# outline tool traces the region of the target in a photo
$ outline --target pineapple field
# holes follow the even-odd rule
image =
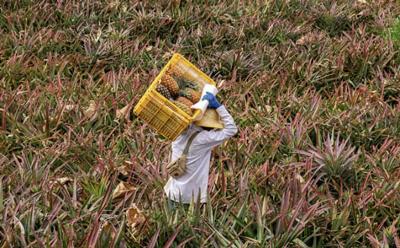
[[[144,1],[0,0],[0,247],[310,247],[400,247],[400,1],[375,0],[334,1],[322,0],[231,0],[227,1],[205,0]],[[171,209],[162,189],[168,179],[166,168],[171,150],[170,141],[159,135],[131,112],[151,83],[176,51],[181,54],[218,83],[218,97],[231,113],[238,127],[238,135],[213,150],[209,179],[209,199],[207,205],[192,204]],[[184,79],[179,70],[169,69],[157,86],[157,94],[171,101],[189,115],[193,114],[190,106],[199,99],[202,86]]]

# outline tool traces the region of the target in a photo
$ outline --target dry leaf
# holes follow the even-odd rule
[[[148,227],[146,224],[146,218],[144,214],[142,212],[136,205],[137,204],[132,204],[132,205],[126,212],[126,220],[128,228],[128,234],[131,238],[137,242],[141,242],[142,238],[146,236],[146,234],[148,231]]]
[[[116,110],[116,117],[117,119],[121,119],[127,116],[129,119],[129,104],[124,107],[120,109]]]
[[[72,182],[74,180],[68,177],[59,177],[61,178],[56,178],[51,180],[49,184],[50,187],[54,187],[57,188],[68,183],[68,182]]]
[[[77,105],[71,104],[67,104],[66,106],[65,104],[65,109],[66,111],[70,111],[74,109],[76,106]]]
[[[56,182],[60,184],[65,184],[65,183],[73,181],[74,180],[68,177],[60,177],[62,178],[58,178],[53,181]]]
[[[305,35],[303,36],[295,42],[297,43],[295,44],[299,45],[303,45],[307,43],[308,38],[309,37]]]
[[[304,35],[299,39],[296,42],[297,45],[303,45],[312,44],[317,42],[324,38],[324,34],[319,32],[310,32]]]
[[[267,113],[271,113],[272,109],[272,107],[268,105],[266,105],[264,106],[267,112]]]
[[[87,117],[90,117],[95,116],[96,113],[97,115],[96,110],[96,104],[94,100],[91,100],[88,108],[84,111],[84,115]]]
[[[124,165],[122,166],[120,166],[116,168],[116,169],[120,174],[124,176],[128,176],[130,168],[128,167],[130,166]]]
[[[180,5],[181,1],[182,0],[172,0],[171,3],[172,6],[174,7],[178,7]]]
[[[172,52],[167,52],[161,57],[166,60],[171,58],[173,54]]]
[[[112,195],[112,199],[114,199],[122,196],[126,193],[136,190],[137,189],[133,186],[125,182],[120,182],[114,190]]]
[[[102,227],[102,232],[103,234],[107,234],[110,235],[111,238],[114,239],[116,235],[117,230],[114,228],[112,224],[110,224],[107,220],[104,224],[103,222],[101,229]]]
[[[305,181],[303,177],[299,174],[296,174],[295,177],[299,182],[303,184]]]
[[[126,212],[126,218],[127,224],[130,228],[134,230],[140,225],[144,224],[146,219],[144,215],[140,209],[135,205],[137,204],[132,204],[132,205]]]

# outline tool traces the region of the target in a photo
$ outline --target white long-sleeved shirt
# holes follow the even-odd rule
[[[177,178],[170,177],[164,188],[165,192],[170,199],[177,202],[190,203],[192,198],[196,201],[200,191],[200,202],[204,204],[207,200],[207,192],[208,178],[211,154],[212,149],[237,133],[237,128],[232,117],[223,105],[216,109],[224,125],[224,129],[207,131],[195,125],[192,125],[172,143],[172,161],[181,156],[190,136],[197,131],[201,131],[193,140],[187,156],[187,169],[185,174]]]

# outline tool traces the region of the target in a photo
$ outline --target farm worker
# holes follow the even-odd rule
[[[196,202],[199,197],[201,203],[205,203],[207,199],[208,176],[212,149],[237,133],[237,128],[232,117],[228,112],[225,106],[221,105],[213,94],[207,92],[202,99],[209,102],[208,107],[202,119],[189,126],[189,128],[174,141],[172,143],[172,160],[177,159],[182,153],[191,136],[196,133],[188,150],[186,168],[184,174],[178,177],[170,177],[164,188],[166,194],[170,201],[175,202],[190,203],[192,199]]]

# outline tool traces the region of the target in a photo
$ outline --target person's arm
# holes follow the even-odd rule
[[[224,128],[219,130],[203,131],[200,133],[196,139],[196,143],[197,143],[202,147],[214,147],[220,144],[225,140],[233,136],[237,133],[238,130],[235,124],[234,120],[225,107],[226,106],[220,105],[216,110],[218,113],[224,126]]]

